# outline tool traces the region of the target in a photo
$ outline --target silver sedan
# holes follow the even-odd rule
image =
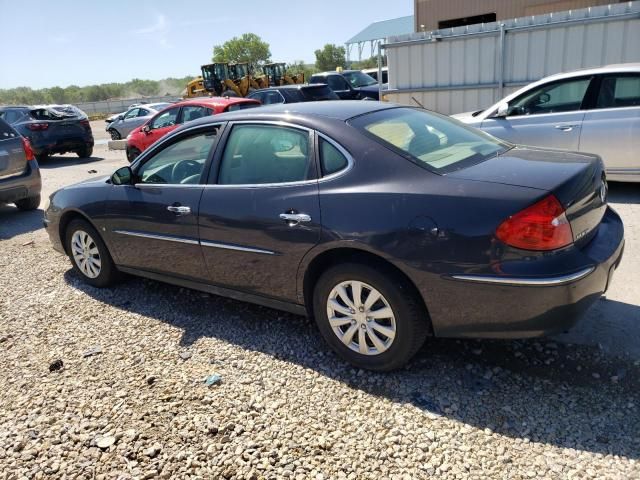
[[[127,111],[119,115],[106,126],[106,130],[110,135],[113,140],[118,140],[126,137],[133,130],[144,123],[159,111],[170,105],[170,103],[152,103],[150,104],[138,105],[131,108]]]
[[[609,66],[582,70],[550,76],[524,87],[483,111],[454,115],[459,120],[512,143],[599,154],[604,161],[608,179],[615,181],[640,182],[640,120],[640,63]]]

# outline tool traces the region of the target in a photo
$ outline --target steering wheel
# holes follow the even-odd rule
[[[173,166],[171,175],[172,183],[181,183],[181,181],[189,177],[200,173],[201,167],[200,163],[194,160],[184,160],[178,162]]]

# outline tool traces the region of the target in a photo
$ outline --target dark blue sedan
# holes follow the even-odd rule
[[[54,247],[70,257],[74,270],[88,283],[102,288],[112,284],[123,272],[315,317],[323,337],[338,354],[358,367],[388,371],[406,363],[430,335],[449,337],[528,337],[566,330],[606,289],[623,251],[623,226],[619,216],[607,205],[607,185],[601,160],[597,156],[514,146],[436,113],[384,103],[324,101],[262,108],[202,118],[174,131],[110,177],[69,186],[52,194],[44,221]]]

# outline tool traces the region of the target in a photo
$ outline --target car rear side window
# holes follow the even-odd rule
[[[245,103],[238,103],[232,104],[226,107],[225,112],[229,112],[253,108],[260,106],[260,103],[247,102]]]
[[[640,106],[640,75],[623,75],[619,76],[608,76],[602,79],[597,102],[597,108],[619,108]]]
[[[308,101],[330,100],[339,99],[339,98],[326,84],[321,86],[313,87],[309,87],[301,89],[300,91]]]
[[[338,148],[323,138],[319,138],[320,157],[323,176],[327,176],[340,171],[348,166],[348,159],[342,154]]]
[[[207,108],[202,106],[194,105],[196,106],[184,106],[182,110],[182,122],[184,123],[198,119],[207,116]]]
[[[312,173],[309,150],[309,134],[305,131],[287,127],[267,125],[236,125],[231,132],[225,147],[221,163],[218,183],[225,185],[261,184],[284,183],[302,181],[309,179]]]
[[[483,132],[463,125],[443,115],[412,108],[391,108],[363,115],[352,119],[349,123],[369,136],[407,158],[420,166],[439,173],[446,173],[458,170],[495,156],[510,148],[510,144],[501,141]]]

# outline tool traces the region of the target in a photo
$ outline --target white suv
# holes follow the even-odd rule
[[[640,64],[632,63],[582,70],[550,76],[524,87],[485,110],[452,116],[463,122],[513,143],[600,154],[605,164],[608,180],[640,182],[640,95]]]

